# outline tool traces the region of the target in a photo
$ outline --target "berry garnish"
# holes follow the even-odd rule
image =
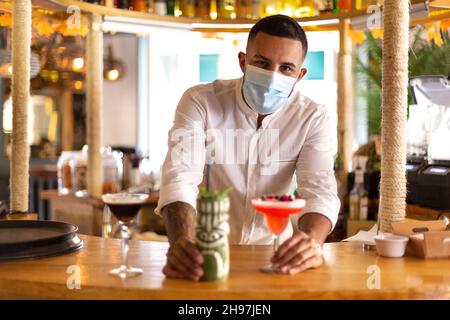
[[[289,201],[294,201],[294,197],[291,195],[289,195],[288,198]]]
[[[284,194],[278,199],[281,201],[289,201],[289,196],[285,194]]]
[[[272,200],[276,199],[276,196],[273,194],[271,194],[267,196],[266,199],[268,200]]]

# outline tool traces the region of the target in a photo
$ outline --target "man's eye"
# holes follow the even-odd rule
[[[268,62],[264,61],[256,61],[256,65],[257,64],[264,67],[268,66]]]
[[[292,68],[288,66],[281,66],[280,68],[282,72],[292,72],[294,71],[293,68]]]

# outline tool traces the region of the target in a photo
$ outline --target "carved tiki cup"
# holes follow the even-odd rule
[[[206,281],[212,281],[222,279],[227,277],[229,272],[229,226],[228,222],[230,202],[228,197],[221,199],[209,199],[199,197],[197,200],[197,215],[196,238],[196,246],[202,254],[204,259],[203,269],[204,274],[201,280]]]

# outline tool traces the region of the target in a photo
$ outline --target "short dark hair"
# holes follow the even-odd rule
[[[299,24],[299,23],[290,17],[285,15],[273,15],[264,18],[258,21],[251,29],[248,38],[248,43],[255,38],[259,32],[262,32],[274,36],[282,37],[300,41],[302,45],[303,52],[303,56],[305,59],[308,49],[308,43],[306,35],[304,30]]]

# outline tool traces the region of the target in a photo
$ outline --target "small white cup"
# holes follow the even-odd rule
[[[385,257],[397,258],[401,257],[405,254],[407,243],[409,239],[407,237],[390,234],[382,234],[384,235],[379,235],[374,238],[378,255]]]

